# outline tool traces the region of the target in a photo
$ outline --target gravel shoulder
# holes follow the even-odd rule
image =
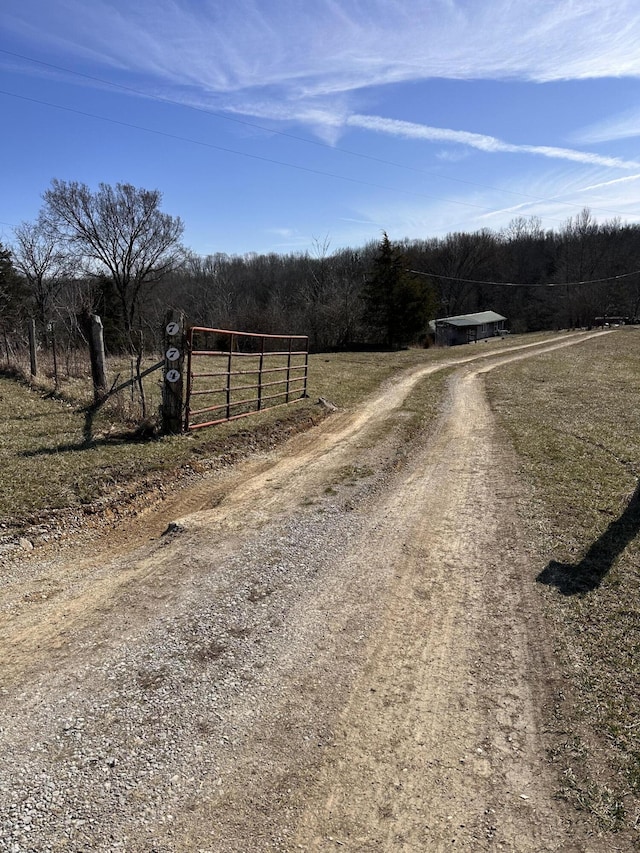
[[[197,484],[106,537],[83,537],[60,553],[46,547],[3,566],[0,697],[0,851],[168,851],[410,850],[604,851],[616,849],[576,822],[576,814],[554,797],[557,781],[545,755],[551,735],[544,730],[544,711],[559,683],[534,582],[537,572],[514,508],[524,498],[509,449],[498,432],[483,393],[482,372],[512,360],[587,340],[588,334],[464,360],[451,381],[448,399],[434,432],[404,447],[394,426],[402,402],[422,378],[446,364],[410,370],[354,412],[338,413],[278,449]]]

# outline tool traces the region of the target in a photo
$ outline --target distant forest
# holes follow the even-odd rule
[[[590,326],[603,317],[638,318],[640,308],[640,227],[614,220],[598,224],[587,208],[556,230],[544,230],[536,218],[517,218],[500,233],[487,230],[392,243],[386,234],[362,247],[331,251],[330,240],[317,240],[312,250],[301,253],[198,256],[181,245],[182,221],[160,212],[161,194],[124,185],[103,185],[94,193],[82,184],[54,181],[44,196],[45,204],[38,221],[16,227],[14,242],[0,247],[0,343],[7,354],[24,344],[27,319],[35,318],[43,346],[54,328],[61,341],[82,337],[82,318],[95,312],[103,318],[107,348],[112,352],[156,348],[167,308],[183,309],[190,324],[267,333],[307,334],[313,351],[355,347],[428,344],[429,319],[487,310],[505,315],[512,332]]]

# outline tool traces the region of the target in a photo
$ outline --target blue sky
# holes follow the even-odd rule
[[[110,0],[4,0],[0,33],[2,132],[0,136],[0,241],[11,242],[11,226],[37,217],[43,192],[54,178],[90,184],[126,182],[163,192],[163,210],[184,219],[186,244],[198,253],[299,252],[328,241],[331,250],[377,240],[384,228],[392,239],[440,237],[451,231],[503,228],[516,216],[538,216],[545,228],[557,228],[587,205],[598,220],[640,221],[640,4],[635,0],[319,0]]]

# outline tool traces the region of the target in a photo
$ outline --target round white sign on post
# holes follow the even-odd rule
[[[174,321],[167,324],[166,329],[166,333],[171,336],[178,334],[180,330],[180,324]]]
[[[170,347],[166,352],[166,356],[167,360],[171,362],[176,361],[180,358],[180,350],[175,347]]]
[[[173,383],[177,382],[180,378],[180,372],[174,369],[170,369],[172,370],[167,371],[165,378],[167,382]]]

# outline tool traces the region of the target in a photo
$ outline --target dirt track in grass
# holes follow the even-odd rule
[[[558,337],[555,342],[472,355],[457,367],[435,429],[403,448],[398,427],[402,404],[425,376],[449,364],[415,368],[396,378],[355,412],[338,413],[274,452],[176,494],[159,509],[90,543],[85,539],[61,553],[39,549],[21,563],[7,564],[2,592],[0,746],[6,759],[0,773],[2,832],[16,850],[130,851],[405,850],[606,851],[617,849],[576,822],[578,815],[553,796],[559,784],[547,759],[544,711],[559,683],[535,584],[536,573],[514,506],[524,498],[510,450],[499,432],[484,395],[482,372],[558,347],[586,344],[593,333]]]

